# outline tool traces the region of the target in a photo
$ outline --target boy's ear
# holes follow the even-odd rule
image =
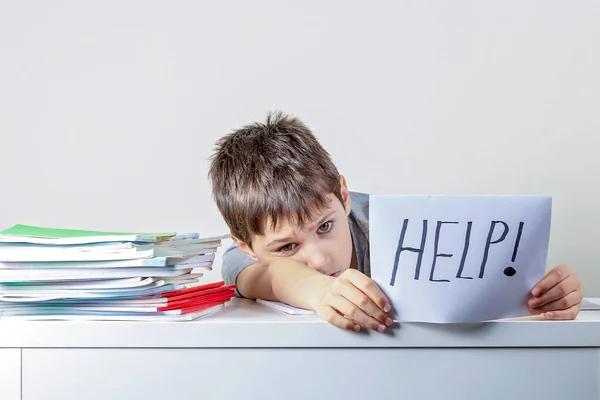
[[[351,200],[349,190],[348,191],[346,180],[344,176],[340,175],[340,182],[341,186],[340,191],[341,189],[341,195],[346,213],[346,215],[349,215],[351,210]]]
[[[255,260],[257,260],[256,256],[248,244],[242,241],[238,238],[236,236],[232,235],[232,239],[236,244],[246,255]]]

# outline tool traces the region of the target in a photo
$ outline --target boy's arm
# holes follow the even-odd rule
[[[268,272],[268,267],[261,266],[260,264],[252,264],[241,271],[238,275],[236,283],[237,289],[241,296],[251,299],[261,299],[274,301],[278,301],[273,292],[269,273]]]
[[[275,301],[281,301],[294,306],[309,309],[314,309],[320,292],[326,282],[321,278],[325,276],[301,264],[294,262],[289,259],[280,259],[266,267],[256,263],[243,268],[238,274],[235,280],[239,294],[243,297],[251,299],[261,299]]]
[[[288,258],[282,258],[265,267],[258,264],[251,265],[243,269],[238,275],[236,284],[239,292],[242,296],[251,299],[257,298],[274,301],[281,301],[294,306],[314,310],[321,294],[324,290],[328,280],[322,278],[330,278]]]
[[[307,301],[310,296],[314,297],[317,290],[315,283],[323,275],[310,269],[304,265],[287,258],[282,258],[268,266],[263,266],[247,255],[234,243],[224,252],[221,269],[224,281],[228,284],[236,284],[238,295],[250,299],[261,299],[282,302],[307,309],[314,309],[311,302]],[[275,282],[272,281],[275,275]]]
[[[319,317],[337,326],[348,329],[360,330],[360,325],[383,332],[387,326],[391,325],[392,321],[387,315],[390,310],[389,302],[381,290],[370,278],[356,270],[347,270],[338,277],[324,275],[290,258],[279,258],[267,266],[262,266],[249,257],[234,244],[223,254],[222,271],[223,278],[227,284],[236,283],[239,296],[251,299],[259,298],[266,300],[279,301],[302,308],[314,310]]]
[[[234,243],[223,254],[221,269],[223,279],[227,285],[236,284],[238,296],[253,299],[259,298],[267,300],[276,300],[271,289],[271,284],[266,274],[266,268],[258,264],[256,260],[249,257]]]
[[[373,281],[365,275],[355,270],[347,270],[338,277],[327,276],[309,268],[305,265],[288,258],[281,258],[273,262],[267,267],[256,264],[246,267],[239,275],[237,281],[238,289],[244,297],[278,301],[302,308],[314,310],[319,317],[339,327],[359,331],[360,325],[382,332],[393,322],[386,313],[390,311],[389,301]]]

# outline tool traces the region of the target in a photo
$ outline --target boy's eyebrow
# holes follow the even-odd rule
[[[286,236],[286,237],[278,239],[276,239],[270,242],[266,245],[267,248],[271,248],[276,246],[275,245],[286,243],[290,241],[294,237],[288,236]]]
[[[293,235],[291,235],[281,238],[280,238],[273,240],[266,245],[266,247],[270,248],[278,244],[281,244],[289,242],[293,239]],[[335,211],[333,211],[321,218],[317,224],[313,226],[313,230],[315,227],[317,228],[329,220],[335,213]]]
[[[330,213],[321,218],[319,223],[314,226],[313,225],[313,229],[317,228],[319,227],[330,219],[335,213],[335,211],[331,211]]]

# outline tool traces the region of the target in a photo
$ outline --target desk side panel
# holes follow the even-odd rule
[[[21,348],[0,348],[0,399],[5,400],[21,400]]]
[[[23,349],[23,400],[64,399],[153,399],[176,398],[180,400],[193,399],[233,399],[258,398],[262,400],[279,399],[345,399],[436,398],[453,399],[478,398],[490,400],[501,399],[570,399],[587,400],[598,399],[598,348],[543,349],[234,349]]]

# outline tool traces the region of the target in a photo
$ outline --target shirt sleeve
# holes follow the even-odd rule
[[[221,269],[222,277],[226,285],[237,284],[237,278],[243,269],[249,266],[257,263],[257,261],[247,256],[234,242],[223,254]],[[236,293],[237,297],[244,297],[239,293],[236,288]]]

